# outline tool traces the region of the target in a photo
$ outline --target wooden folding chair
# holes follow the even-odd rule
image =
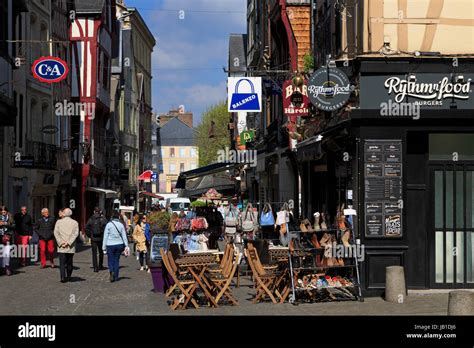
[[[272,279],[272,281],[268,280],[268,289],[277,296],[280,303],[284,302],[290,293],[290,289],[289,284],[285,282],[286,274],[285,272],[278,271],[275,266],[271,266],[267,268],[263,265],[261,263],[259,259],[258,254],[255,249],[250,246],[248,249],[248,253],[250,261],[253,265],[255,269],[260,277],[265,276],[269,279]],[[265,293],[260,286],[260,293],[257,289],[257,295],[260,294],[265,295]]]
[[[192,277],[188,271],[183,269],[179,269],[176,264],[175,261],[174,255],[169,251],[164,253],[166,254],[165,255],[171,268],[175,274],[179,274],[180,277],[183,278],[187,275],[189,279]],[[177,284],[175,283],[166,291],[165,296],[168,297],[177,289]]]
[[[255,256],[251,255],[256,251],[250,252],[249,248],[244,251],[253,274],[254,284],[255,288],[257,292],[255,297],[253,303],[264,300],[267,295],[273,303],[277,303],[276,299],[273,292],[274,285],[276,278],[276,274],[267,272],[262,268],[256,266],[255,260]]]
[[[233,252],[229,253],[230,257],[230,261],[223,270],[221,274],[217,273],[213,274],[210,279],[214,286],[213,290],[216,292],[215,301],[217,304],[224,296],[234,305],[238,305],[238,302],[233,295],[230,289],[230,286],[236,272],[240,255],[238,251],[234,254]]]
[[[164,265],[168,271],[177,287],[185,299],[184,303],[180,300],[179,296],[175,299],[171,305],[171,309],[176,310],[182,303],[182,308],[185,309],[190,300],[196,309],[200,307],[192,296],[197,286],[194,279],[186,279],[175,269],[171,265],[169,260],[169,256],[164,252],[163,248],[160,248],[160,253]]]
[[[228,267],[228,263],[232,261],[232,257],[234,250],[234,248],[232,244],[227,244],[222,258],[220,263],[215,265],[214,267],[209,267],[208,271],[212,273],[221,273],[224,268]]]

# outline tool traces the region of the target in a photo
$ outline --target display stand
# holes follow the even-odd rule
[[[288,263],[292,289],[292,293],[289,298],[289,303],[296,304],[303,301],[308,302],[353,301],[357,300],[363,301],[361,293],[358,266],[357,246],[355,242],[355,237],[352,229],[347,228],[346,230],[336,229],[304,232],[300,231],[291,231],[291,233],[296,234],[299,241],[300,248],[296,248],[292,251],[288,250]],[[335,235],[336,239],[340,241],[340,236],[347,230],[351,231],[350,244],[352,251],[348,258],[343,255],[344,265],[331,265],[333,266],[321,265],[317,260],[318,258],[322,259],[325,249],[324,247],[319,248],[309,247],[305,246],[305,239],[309,240],[308,236],[316,233],[318,237],[325,233]],[[341,284],[340,286],[325,284],[323,280],[327,275],[332,276],[340,276],[345,282],[348,278],[350,281],[350,285]],[[317,285],[312,282],[307,286],[300,286],[296,278],[301,275],[315,279],[320,279]]]

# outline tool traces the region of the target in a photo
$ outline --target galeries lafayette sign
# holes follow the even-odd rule
[[[472,82],[474,74],[420,74],[422,73],[399,76],[362,76],[360,79],[360,109],[379,109],[381,104],[390,101],[394,103],[412,103],[418,105],[423,109],[428,109],[432,110],[441,109],[474,109],[474,98],[472,88]]]

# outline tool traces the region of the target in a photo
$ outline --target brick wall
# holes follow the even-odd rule
[[[293,31],[295,37],[297,42],[298,50],[298,68],[301,72],[304,67],[304,62],[303,58],[305,54],[311,51],[311,33],[310,29],[311,23],[311,11],[309,5],[302,6],[287,6],[287,12]]]

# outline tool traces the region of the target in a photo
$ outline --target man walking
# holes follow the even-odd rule
[[[42,217],[37,221],[36,225],[36,229],[39,239],[40,257],[41,265],[41,269],[46,268],[46,252],[48,252],[49,259],[51,268],[55,268],[54,261],[54,230],[56,221],[55,217],[49,216],[49,210],[46,208],[42,208],[41,213]]]
[[[16,214],[14,218],[15,222],[16,240],[17,245],[21,247],[22,254],[20,265],[25,267],[27,262],[26,253],[26,249],[28,244],[32,237],[33,231],[33,225],[31,216],[27,213],[27,209],[26,205],[21,207],[21,212]]]
[[[94,207],[94,214],[90,218],[87,223],[85,228],[87,236],[91,239],[92,253],[92,260],[94,272],[99,272],[99,269],[103,269],[103,252],[102,245],[105,227],[107,223],[107,221],[101,213],[99,207]],[[97,252],[99,255],[99,260],[97,260]]]
[[[73,269],[73,258],[75,251],[75,245],[79,232],[79,226],[77,222],[71,218],[73,212],[68,207],[63,210],[64,217],[56,222],[54,233],[58,246],[58,250],[60,263],[60,270],[61,284],[70,281]]]

